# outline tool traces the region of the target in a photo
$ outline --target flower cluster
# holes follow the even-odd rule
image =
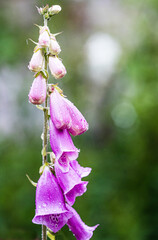
[[[66,223],[77,240],[87,240],[91,238],[95,229],[98,225],[91,227],[87,226],[81,219],[77,212],[72,207],[77,197],[82,195],[86,192],[88,181],[82,181],[82,178],[87,176],[91,173],[91,168],[80,166],[77,160],[80,151],[74,146],[71,136],[76,136],[81,134],[88,130],[88,124],[86,120],[79,110],[75,107],[73,103],[66,98],[59,87],[54,84],[48,84],[48,66],[51,73],[56,79],[59,79],[66,75],[66,69],[57,55],[62,51],[55,37],[55,34],[51,34],[47,25],[40,27],[38,42],[34,50],[34,52],[28,67],[31,71],[35,72],[35,78],[29,93],[29,101],[33,104],[40,105],[49,99],[49,105],[43,108],[44,111],[48,111],[45,124],[47,129],[49,129],[50,145],[52,151],[50,155],[50,162],[44,161],[42,168],[41,174],[36,187],[36,211],[33,219],[33,223],[38,224],[45,225],[50,232],[57,233]],[[53,6],[50,8],[47,7],[38,9],[39,13],[43,15],[50,16],[60,11],[60,6]],[[47,147],[44,146],[46,152],[44,156],[47,155]]]

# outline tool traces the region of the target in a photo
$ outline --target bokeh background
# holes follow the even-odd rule
[[[41,164],[41,153],[42,112],[38,110],[28,102],[28,93],[33,80],[33,75],[27,68],[34,46],[28,39],[31,38],[36,41],[38,37],[38,28],[32,24],[42,25],[42,17],[38,15],[36,6],[42,6],[46,4],[60,4],[64,10],[57,16],[53,17],[49,24],[50,30],[54,33],[64,31],[57,38],[62,48],[61,56],[69,74],[60,81],[59,86],[64,89],[64,93],[82,112],[88,121],[90,128],[88,132],[78,137],[73,138],[76,146],[81,149],[79,161],[82,166],[89,166],[93,168],[92,174],[85,179],[89,181],[88,191],[76,201],[75,207],[87,225],[91,226],[100,223],[92,239],[101,240],[158,240],[158,164],[157,160],[158,154],[158,6],[158,0],[67,0],[63,1],[23,0],[0,0],[0,240],[40,240],[40,226],[32,224],[31,220],[34,215],[35,208],[34,204],[35,194],[35,189],[26,178],[26,173],[36,182],[39,177],[38,171]],[[57,239],[75,239],[65,226]]]

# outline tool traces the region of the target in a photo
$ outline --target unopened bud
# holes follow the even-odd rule
[[[57,79],[59,79],[65,76],[66,72],[65,66],[63,64],[60,59],[55,56],[54,58],[54,56],[50,56],[49,59],[49,67],[52,75]]]
[[[56,39],[52,34],[51,36],[50,45],[49,49],[50,53],[54,55],[58,55],[61,51],[61,50],[60,46],[56,40]]]
[[[58,5],[54,5],[48,9],[48,12],[50,16],[55,15],[53,14],[57,14],[62,10],[60,6]]]
[[[50,32],[48,27],[46,26],[42,27],[40,29],[39,41],[39,45],[43,47],[49,47],[50,43],[50,37],[49,32]]]
[[[46,81],[40,73],[34,80],[31,87],[29,94],[29,100],[32,104],[36,104],[37,105],[41,104],[45,101],[46,97]]]
[[[38,8],[37,6],[37,9],[40,15],[43,15],[48,12],[49,7],[48,3],[46,6],[42,8],[43,7]]]
[[[43,69],[44,59],[44,55],[43,57],[42,52],[40,48],[37,48],[39,49],[35,50],[30,61],[28,66],[29,70],[36,72],[37,72]]]

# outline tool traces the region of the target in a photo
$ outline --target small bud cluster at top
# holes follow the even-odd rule
[[[91,227],[87,226],[81,219],[77,212],[72,207],[77,197],[82,195],[86,192],[88,181],[82,181],[82,178],[87,176],[91,173],[91,168],[80,166],[77,160],[80,151],[74,146],[71,136],[76,136],[82,134],[88,130],[88,124],[86,120],[79,110],[75,106],[75,105],[64,96],[62,90],[55,84],[48,84],[48,66],[51,73],[55,79],[59,79],[65,76],[66,70],[62,62],[58,56],[61,51],[61,49],[56,39],[56,34],[51,34],[46,22],[51,16],[60,12],[61,8],[60,6],[54,5],[49,8],[47,4],[46,7],[38,8],[38,12],[44,17],[44,26],[39,26],[39,37],[28,67],[31,71],[35,72],[35,78],[32,84],[29,94],[29,100],[32,104],[41,105],[43,102],[45,107],[37,106],[44,111],[44,131],[42,135],[43,143],[42,155],[44,160],[40,172],[41,175],[38,181],[36,191],[36,209],[35,216],[32,221],[36,224],[40,224],[46,226],[49,235],[57,232],[66,224],[73,233],[77,240],[87,240],[91,238],[95,229],[98,225]],[[48,129],[51,149],[50,156],[50,162],[47,161]],[[49,106],[48,103],[48,97],[49,99]]]

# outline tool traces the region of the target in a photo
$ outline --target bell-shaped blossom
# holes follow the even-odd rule
[[[56,128],[61,129],[67,128],[72,135],[74,136],[79,135],[83,133],[88,130],[88,124],[84,117],[81,113],[74,105],[74,104],[67,99],[61,96],[57,90],[55,88],[54,90],[51,94],[50,101],[50,110],[51,118]]]
[[[56,89],[54,87],[53,93],[51,93],[50,98],[50,110],[51,120],[52,120],[54,124],[57,129],[69,129],[71,126],[71,118],[66,105],[64,101],[64,99]]]
[[[70,165],[76,173],[77,173],[80,178],[81,178],[85,177],[89,175],[92,169],[88,167],[84,167],[80,166],[80,165],[77,160],[74,160],[70,162]]]
[[[99,224],[96,225],[92,227],[87,226],[81,219],[78,213],[71,207],[67,204],[66,205],[67,209],[73,213],[73,216],[68,220],[67,224],[69,228],[75,236],[77,240],[89,240],[93,235],[93,231],[97,228]]]
[[[67,108],[69,112],[71,119],[71,127],[69,128],[69,132],[74,136],[79,135],[83,133],[88,130],[89,125],[88,124],[87,122],[81,113],[74,105],[72,102],[65,98],[64,99],[64,100],[67,106]]]
[[[40,224],[44,225],[50,229],[55,233],[61,229],[67,222],[68,220],[72,215],[71,211],[70,211],[66,208],[62,191],[59,186],[55,177],[50,170],[49,167],[46,166],[43,173],[40,178],[37,184],[36,193],[36,209],[35,216],[32,221],[32,222],[36,224]]]
[[[79,177],[79,176],[71,166],[69,167],[69,171],[65,173],[64,174],[60,167],[58,162],[56,160],[55,165],[55,172],[58,182],[64,193],[65,197],[66,200],[68,204],[72,206],[74,203],[77,196],[81,196],[82,195],[86,192],[87,188],[86,187],[88,183],[87,181],[81,181],[81,177]]]
[[[36,104],[37,105],[41,104],[45,101],[46,97],[46,88],[47,90],[46,82],[45,78],[43,78],[42,74],[39,74],[34,80],[31,87],[29,94],[29,100],[32,104]]]
[[[60,130],[55,127],[53,122],[52,122],[50,118],[50,143],[52,150],[54,153],[56,157],[56,161],[58,161],[60,166],[64,172],[70,171],[69,170],[69,161],[73,161],[73,160],[77,159],[79,151],[74,145],[70,135],[67,129]]]
[[[54,56],[50,56],[49,59],[49,68],[51,72],[52,75],[57,79],[59,79],[65,76],[67,72],[66,71],[65,67],[62,62],[58,57]]]
[[[29,70],[36,72],[38,72],[43,69],[44,63],[44,57],[40,48],[35,48],[35,50],[31,59],[28,66]]]
[[[38,39],[39,42],[38,42],[40,46],[45,47],[49,47],[50,43],[50,41],[49,28],[46,26],[42,27],[40,29],[39,41]]]
[[[61,51],[61,50],[60,46],[56,40],[56,39],[52,34],[51,37],[49,49],[50,53],[54,55],[58,55]]]

